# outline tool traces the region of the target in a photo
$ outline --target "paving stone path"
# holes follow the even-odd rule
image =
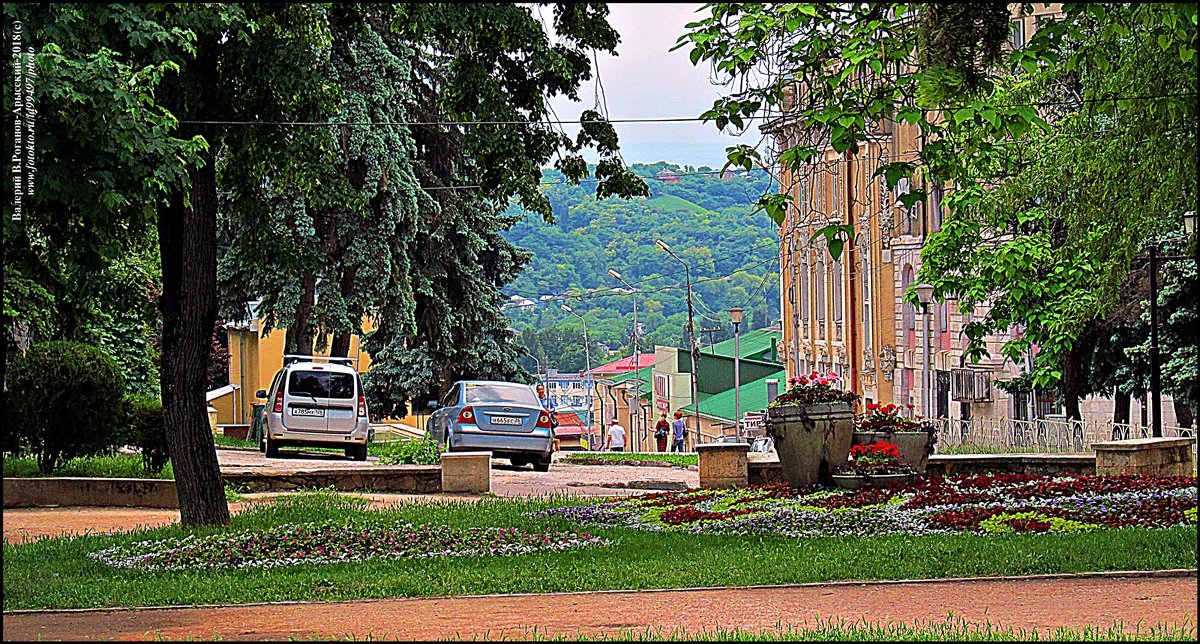
[[[952,581],[888,584],[826,584],[801,587],[491,596],[123,611],[91,611],[4,615],[4,640],[104,640],[181,639],[266,640],[332,638],[424,640],[465,639],[528,639],[531,628],[546,636],[577,637],[582,634],[615,634],[661,628],[666,635],[683,627],[690,631],[738,628],[759,632],[776,630],[782,624],[800,628],[831,619],[916,624],[945,621],[949,614],[973,624],[1040,630],[1041,635],[1060,627],[1109,627],[1121,621],[1129,632],[1139,623],[1143,633],[1154,624],[1187,625],[1194,637],[1197,620],[1197,579],[1193,575],[1169,578],[1096,577],[986,581]]]

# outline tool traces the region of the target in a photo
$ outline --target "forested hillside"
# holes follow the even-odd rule
[[[554,224],[513,207],[508,214],[522,218],[504,236],[534,254],[529,266],[503,292],[534,301],[537,307],[519,308],[512,299],[507,312],[525,347],[546,367],[577,371],[586,365],[581,321],[559,307],[564,303],[587,320],[593,366],[612,360],[604,347],[629,356],[633,303],[622,284],[607,273],[611,268],[642,292],[636,295],[644,349],[657,344],[685,347],[686,293],[684,267],[654,244],[660,238],[691,267],[696,311],[696,329],[722,327],[711,336],[717,341],[733,335],[726,310],[737,305],[747,310],[743,330],[767,326],[779,318],[776,226],[764,212],[754,213],[751,203],[770,186],[770,177],[763,171],[722,176],[710,168],[661,163],[633,165],[635,173],[645,177],[653,195],[649,198],[596,200],[591,185],[570,186],[556,170],[543,171],[544,192],[552,202]],[[656,180],[655,175],[666,168],[675,173],[677,181]],[[532,371],[537,365],[529,358],[524,365]],[[706,345],[710,334],[699,335]]]

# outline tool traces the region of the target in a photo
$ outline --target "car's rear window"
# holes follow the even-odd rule
[[[317,398],[350,399],[354,398],[354,378],[351,374],[310,371],[294,371],[289,375],[288,390],[289,395],[303,395],[307,394]]]
[[[540,406],[538,399],[531,388],[525,385],[515,384],[480,384],[466,383],[466,403],[493,402],[507,402],[517,404],[533,406]]]

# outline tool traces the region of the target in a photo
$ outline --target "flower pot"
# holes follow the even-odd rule
[[[815,483],[832,484],[831,471],[847,462],[853,433],[853,414],[849,403],[832,403],[768,407],[766,427],[768,433],[773,439],[785,480],[795,488]]]
[[[929,434],[923,431],[904,431],[890,432],[880,431],[868,432],[854,431],[851,445],[869,444],[884,442],[895,444],[900,451],[902,462],[922,474],[926,472],[929,455],[931,451]]]
[[[896,473],[898,474],[880,474],[870,475],[848,474],[836,474],[832,476],[833,482],[840,488],[850,490],[856,490],[864,488],[881,488],[897,483],[911,484],[915,478],[915,474]]]

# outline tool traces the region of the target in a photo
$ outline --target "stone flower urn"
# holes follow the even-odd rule
[[[884,442],[895,444],[900,451],[902,462],[923,475],[926,471],[929,457],[933,450],[933,445],[930,434],[924,431],[853,431],[852,445],[869,444]]]
[[[785,480],[794,488],[818,483],[833,485],[832,471],[848,462],[854,427],[851,404],[847,402],[810,404],[786,404],[767,408],[766,431],[773,438]]]

